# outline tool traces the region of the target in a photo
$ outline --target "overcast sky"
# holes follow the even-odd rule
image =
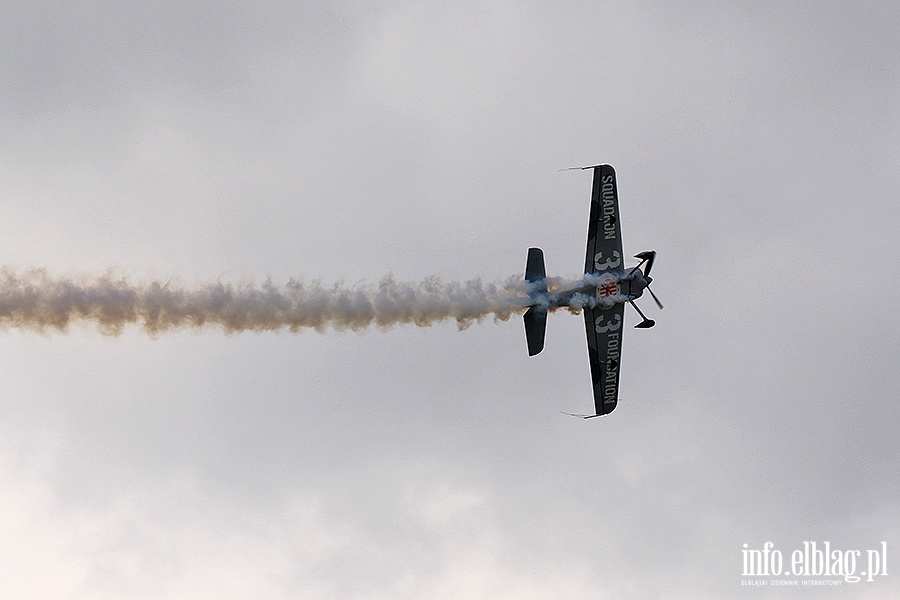
[[[591,177],[566,167],[608,162],[617,168],[625,252],[658,251],[653,287],[667,309],[642,302],[656,328],[625,331],[619,407],[611,416],[582,422],[559,411],[590,412],[592,399],[582,318],[551,314],[544,353],[528,359],[521,318],[458,330],[454,322],[384,331],[226,334],[214,328],[149,337],[135,327],[111,338],[84,324],[63,332],[0,331],[0,587],[9,598],[512,598],[895,598],[900,595],[899,318],[895,308],[900,289],[900,9],[895,2],[357,2],[3,2],[0,17],[0,263],[14,269],[44,268],[61,275],[123,274],[138,280],[217,281],[376,281],[387,274],[412,282],[436,273],[447,280],[500,280],[523,272],[528,246],[543,247],[550,275],[578,276],[584,260]],[[787,555],[808,540],[861,552],[888,543],[888,577],[834,588],[742,587],[741,545],[759,549],[768,540]]]

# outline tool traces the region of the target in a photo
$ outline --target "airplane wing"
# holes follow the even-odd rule
[[[594,172],[585,266],[585,273],[593,275],[612,274],[617,276],[606,284],[598,285],[597,295],[608,295],[621,292],[615,281],[624,274],[623,253],[617,194],[616,175],[612,166],[604,164],[593,168]],[[584,313],[595,403],[596,415],[605,415],[613,411],[617,404],[624,304],[617,303],[609,307],[585,308]]]
[[[618,303],[607,309],[595,308],[585,308],[584,313],[596,415],[610,414],[616,407],[618,398],[619,368],[622,339],[622,329],[624,314],[624,304]]]
[[[624,273],[622,243],[617,194],[616,175],[612,166],[604,164],[594,167],[594,173],[585,267],[585,273],[598,275],[608,272]]]

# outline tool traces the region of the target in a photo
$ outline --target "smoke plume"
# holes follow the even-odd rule
[[[434,276],[416,283],[399,282],[388,276],[375,283],[346,284],[341,282],[330,285],[292,279],[280,285],[268,280],[261,284],[214,282],[189,288],[170,282],[130,283],[126,277],[111,275],[96,277],[53,277],[43,270],[20,272],[0,268],[0,327],[14,327],[42,331],[55,330],[66,331],[72,322],[94,323],[102,333],[116,335],[129,325],[137,325],[152,335],[175,329],[207,327],[219,328],[227,332],[253,331],[349,329],[358,330],[372,326],[387,328],[400,324],[431,325],[442,320],[455,320],[460,329],[488,317],[504,321],[521,311],[527,291],[520,277],[492,284],[475,279],[461,283],[444,281]]]

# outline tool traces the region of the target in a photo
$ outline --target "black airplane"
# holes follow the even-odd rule
[[[608,164],[580,168],[594,171],[584,279],[571,287],[557,291],[548,288],[542,249],[529,247],[525,275],[530,297],[524,319],[529,355],[534,356],[543,350],[548,311],[560,307],[580,308],[584,315],[595,404],[595,414],[568,414],[587,419],[611,413],[617,407],[623,319],[625,303],[630,304],[643,319],[636,328],[651,328],[656,322],[647,318],[634,302],[647,290],[661,310],[662,305],[649,286],[653,279],[649,276],[656,254],[653,250],[636,254],[641,263],[629,269],[624,267],[615,170]]]

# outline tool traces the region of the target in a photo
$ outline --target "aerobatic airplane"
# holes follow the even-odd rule
[[[656,322],[647,318],[634,302],[646,289],[659,307],[664,308],[649,286],[653,279],[649,276],[656,254],[653,250],[636,254],[641,263],[630,269],[625,269],[618,206],[616,175],[612,166],[604,164],[580,169],[594,169],[584,280],[573,287],[557,291],[548,288],[542,249],[529,247],[525,275],[530,299],[524,321],[529,355],[534,356],[543,350],[548,310],[560,307],[580,308],[584,315],[596,413],[591,415],[566,413],[585,419],[610,414],[617,407],[623,320],[625,303],[631,304],[642,318],[636,328],[651,328]]]

